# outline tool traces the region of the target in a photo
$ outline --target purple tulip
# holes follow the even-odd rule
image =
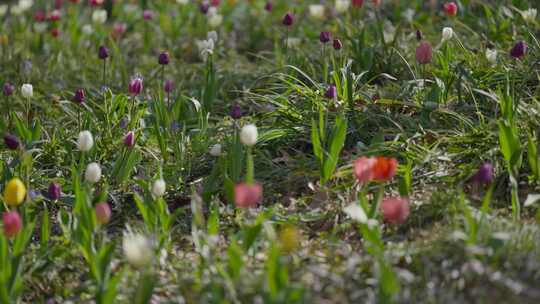
[[[149,10],[144,10],[143,13],[143,19],[146,20],[150,20],[152,19],[154,15],[153,11]]]
[[[77,89],[75,92],[73,99],[73,101],[78,103],[80,104],[84,103],[85,99],[85,91],[82,89]]]
[[[288,26],[292,26],[294,22],[294,16],[291,12],[287,12],[289,13],[286,13],[282,21],[283,25]]]
[[[421,41],[423,39],[423,35],[421,31],[420,30],[416,30],[416,37],[418,41]]]
[[[171,80],[166,80],[164,86],[164,91],[167,93],[171,93],[173,91],[174,87],[174,82]]]
[[[14,135],[10,134],[6,134],[4,137],[4,142],[7,147],[11,150],[16,150],[19,148],[20,144],[20,142],[18,138]]]
[[[243,116],[243,112],[241,106],[237,104],[234,104],[231,109],[230,114],[231,117],[236,120],[241,118]]]
[[[208,13],[210,6],[210,4],[206,1],[204,2],[203,2],[199,5],[199,9],[201,13],[206,14]]]
[[[119,125],[119,127],[122,129],[126,128],[129,122],[129,121],[128,117],[124,117],[120,120]]]
[[[130,82],[128,87],[128,91],[131,96],[136,96],[140,94],[142,92],[143,88],[143,79],[139,76],[135,76]]]
[[[103,45],[99,47],[98,54],[99,59],[101,59],[103,60],[109,57],[109,50],[105,45],[104,47]]]
[[[135,135],[133,131],[129,131],[124,138],[124,145],[129,148],[132,148],[135,144]]]
[[[271,1],[267,1],[264,8],[266,11],[271,12],[273,8],[273,3]]]
[[[493,180],[493,165],[490,163],[483,163],[478,170],[472,178],[473,182],[481,184],[488,184],[492,182]]]
[[[338,39],[334,39],[333,42],[333,48],[336,50],[341,50],[343,46],[341,41]]]
[[[325,97],[331,99],[335,99],[337,96],[337,90],[335,86],[334,85],[330,85],[325,93]]]
[[[330,40],[331,36],[330,32],[321,32],[319,38],[320,42],[324,43],[328,43]]]
[[[10,83],[5,83],[3,87],[3,94],[6,96],[11,96],[13,93],[15,89],[15,87]]]
[[[432,48],[429,42],[424,41],[420,43],[416,50],[416,59],[419,64],[427,64],[431,62],[433,54],[432,53]]]
[[[168,65],[170,61],[170,57],[169,53],[165,51],[166,52],[163,52],[159,55],[158,62],[161,65]]]
[[[527,44],[523,41],[518,41],[515,45],[511,50],[510,53],[511,57],[518,59],[524,57],[527,52],[527,48],[528,48]]]
[[[48,198],[52,200],[56,200],[60,199],[61,195],[61,185],[53,182],[53,183],[50,184],[48,190]]]

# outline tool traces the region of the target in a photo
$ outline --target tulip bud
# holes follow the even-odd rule
[[[135,144],[135,135],[133,131],[129,131],[124,138],[124,145],[129,148],[132,148]]]
[[[283,25],[288,26],[292,26],[294,22],[294,16],[291,12],[287,12],[289,13],[286,13],[282,21]]]
[[[341,50],[342,48],[342,42],[338,39],[334,39],[333,42],[333,48],[336,50]]]
[[[329,36],[331,36],[330,32],[321,32],[319,37],[320,41],[320,42],[325,43],[329,42],[331,37]]]
[[[490,163],[483,163],[478,170],[472,178],[473,182],[481,184],[490,184],[493,180],[493,165]]]
[[[164,86],[164,91],[167,93],[171,93],[173,91],[174,87],[174,82],[171,80],[166,80]]]
[[[405,222],[409,215],[410,211],[409,202],[407,198],[397,197],[391,197],[383,200],[381,207],[383,218],[386,222],[393,224],[399,224]]]
[[[7,147],[11,150],[16,150],[19,148],[20,144],[20,142],[18,138],[14,135],[10,134],[6,134],[4,137],[4,142]]]
[[[335,9],[337,13],[345,13],[349,8],[351,3],[350,0],[336,0],[335,3]]]
[[[201,13],[206,14],[207,14],[210,7],[209,3],[205,1],[206,2],[202,2],[199,6],[199,9]]]
[[[334,85],[330,85],[325,93],[325,97],[331,99],[335,99],[337,96],[337,90],[335,86]]]
[[[163,52],[159,55],[158,59],[158,63],[161,65],[168,65],[170,61],[170,56],[168,52]]]
[[[144,10],[143,13],[143,19],[145,20],[149,20],[153,19],[154,14],[153,11],[149,10]]]
[[[28,98],[34,97],[33,96],[33,86],[30,84],[23,84],[21,88],[21,92],[23,97]]]
[[[210,155],[214,156],[215,157],[219,157],[222,153],[222,146],[220,144],[216,144],[212,146],[210,150]]]
[[[527,48],[528,48],[527,44],[523,41],[518,41],[512,49],[511,48],[510,54],[512,57],[518,59],[524,57],[527,52]]]
[[[49,186],[48,191],[48,195],[49,199],[54,200],[56,200],[60,199],[61,195],[61,185],[57,183],[51,183]]]
[[[363,6],[364,0],[352,0],[352,6],[356,8],[361,8]]]
[[[423,35],[421,31],[418,29],[416,31],[416,37],[418,41],[421,41],[423,39]]]
[[[100,165],[94,162],[88,165],[85,174],[85,180],[90,183],[98,183],[101,178],[102,173]]]
[[[83,152],[87,152],[91,150],[94,144],[93,136],[92,136],[91,132],[86,130],[81,132],[80,132],[78,137],[77,146],[78,150]]]
[[[166,184],[164,180],[163,179],[159,179],[155,181],[154,180],[151,191],[154,197],[159,198],[157,197],[161,197],[165,194],[166,190]]]
[[[240,135],[240,139],[243,144],[247,146],[252,146],[256,144],[258,136],[258,132],[257,127],[253,124],[248,124],[242,128]]]
[[[419,64],[427,64],[431,62],[433,54],[432,53],[432,48],[429,42],[424,41],[420,43],[416,50],[416,59]]]
[[[9,83],[5,83],[3,87],[3,92],[4,96],[11,96],[13,93],[15,89],[15,87],[11,84]]]
[[[267,1],[264,8],[267,12],[271,12],[273,8],[273,3],[271,1]]]
[[[353,203],[344,208],[344,212],[353,220],[363,224],[367,224],[368,220],[368,217],[363,208],[357,203]]]
[[[486,49],[485,54],[486,58],[491,64],[495,64],[497,61],[497,51],[494,49],[488,49],[490,48]]]
[[[127,261],[133,266],[139,268],[148,265],[151,261],[153,257],[153,252],[151,243],[147,238],[142,235],[138,234],[130,234],[125,234],[122,244],[124,255]]]
[[[80,104],[84,103],[85,99],[85,91],[82,89],[77,89],[75,92],[73,99],[73,101],[78,103]]]
[[[108,203],[106,202],[101,202],[103,203],[98,203],[95,207],[95,213],[97,222],[101,225],[107,224],[110,220],[112,215],[112,212]]]
[[[131,96],[135,96],[140,94],[142,92],[143,88],[143,80],[141,77],[137,76],[130,81],[128,88],[128,91]]]
[[[99,59],[105,60],[106,59],[109,57],[109,50],[105,45],[104,47],[103,45],[99,47],[98,54]]]
[[[235,205],[239,208],[252,208],[256,207],[258,203],[262,200],[262,193],[263,189],[260,184],[253,184],[242,183],[235,185],[234,191],[235,195]]]
[[[5,187],[4,192],[4,199],[5,203],[9,206],[17,206],[21,204],[24,200],[26,196],[26,188],[22,181],[18,178],[12,178]]]
[[[12,238],[18,234],[22,229],[22,220],[18,212],[14,210],[14,211],[7,212],[3,213],[2,218],[4,233],[4,234],[8,239]]]
[[[456,3],[454,2],[451,2],[444,4],[443,7],[444,12],[449,16],[455,16],[457,13],[458,7]]]
[[[230,116],[234,119],[236,120],[241,118],[243,116],[242,109],[239,104],[234,104],[231,109]]]
[[[442,37],[441,42],[444,42],[449,40],[453,37],[454,33],[453,29],[450,27],[444,27],[442,31]]]

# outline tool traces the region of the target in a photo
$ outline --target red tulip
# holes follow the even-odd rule
[[[252,208],[256,207],[258,203],[262,200],[262,195],[263,189],[260,184],[254,184],[240,183],[235,186],[234,190],[235,194],[235,203],[238,208]]]
[[[445,13],[449,16],[455,16],[457,13],[458,7],[456,3],[454,2],[448,2],[443,5],[443,9]]]
[[[7,212],[3,213],[2,218],[4,231],[4,235],[8,238],[12,238],[20,232],[22,228],[22,220],[20,216],[17,211],[9,211],[11,212]]]
[[[392,179],[396,174],[398,161],[394,158],[381,157],[377,157],[374,165],[372,169],[373,179],[380,181],[387,181]]]
[[[355,7],[359,8],[363,6],[364,0],[352,0],[352,6]]]
[[[407,198],[399,197],[391,197],[383,200],[381,205],[381,209],[384,221],[393,224],[399,224],[405,222],[409,215],[410,211],[409,202]]]

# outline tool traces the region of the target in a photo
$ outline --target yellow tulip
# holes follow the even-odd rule
[[[10,206],[15,206],[20,205],[24,201],[26,194],[26,188],[22,181],[18,178],[12,178],[7,184],[4,190],[4,201]]]
[[[282,251],[286,253],[291,253],[298,249],[300,245],[300,239],[301,235],[299,230],[293,226],[285,226],[280,232],[279,239],[281,246]]]

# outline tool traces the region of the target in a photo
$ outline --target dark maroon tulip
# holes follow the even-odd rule
[[[99,59],[101,59],[103,60],[109,57],[109,50],[105,45],[104,47],[103,45],[99,47],[98,54]]]
[[[475,182],[481,184],[488,184],[492,182],[493,180],[493,165],[490,163],[485,163],[480,166],[478,170],[472,178],[473,182]]]
[[[135,135],[133,131],[129,131],[124,138],[124,145],[129,148],[132,148],[135,144]]]
[[[420,30],[416,30],[416,37],[418,41],[421,41],[423,39],[423,35],[421,31]]]
[[[15,87],[10,83],[5,83],[3,87],[3,94],[6,96],[11,96],[13,93],[15,89]]]
[[[273,3],[271,1],[267,1],[264,8],[266,11],[271,12],[273,8]]]
[[[128,87],[128,91],[131,96],[135,96],[140,94],[142,92],[143,88],[143,81],[141,77],[137,76],[131,80]]]
[[[335,86],[334,85],[330,85],[325,93],[325,97],[331,99],[333,99],[337,97],[337,90]]]
[[[324,43],[328,43],[330,41],[331,37],[331,36],[330,32],[321,32],[319,37],[320,41],[320,42]]]
[[[201,13],[206,14],[208,13],[210,6],[210,4],[209,3],[205,1],[206,2],[204,2],[199,5],[199,9]]]
[[[283,25],[288,26],[292,26],[294,22],[294,16],[291,12],[287,12],[289,13],[286,13],[282,21]]]
[[[343,46],[341,41],[338,39],[334,39],[333,42],[333,48],[336,50],[341,50]]]
[[[170,56],[168,52],[163,52],[159,55],[158,62],[161,65],[168,65],[170,61]]]
[[[53,182],[53,183],[50,184],[48,190],[48,195],[49,199],[53,200],[57,200],[60,199],[61,195],[61,185]]]
[[[10,134],[6,134],[4,137],[4,142],[7,147],[11,150],[16,150],[19,148],[20,144],[20,142],[18,138],[14,135]]]
[[[231,117],[236,120],[241,118],[243,116],[243,112],[241,106],[237,104],[234,104],[231,109],[230,114]]]
[[[432,53],[432,48],[429,42],[424,41],[419,44],[416,50],[416,59],[419,64],[427,64],[431,62],[433,54]]]
[[[171,80],[166,80],[164,86],[164,91],[167,93],[171,93],[173,91],[174,87],[174,82]]]
[[[77,89],[75,92],[73,99],[73,101],[78,103],[80,104],[84,103],[85,99],[85,91],[82,89]]]
[[[526,55],[528,46],[527,45],[524,41],[518,41],[512,49],[511,48],[510,54],[512,57],[517,59],[521,58]]]

